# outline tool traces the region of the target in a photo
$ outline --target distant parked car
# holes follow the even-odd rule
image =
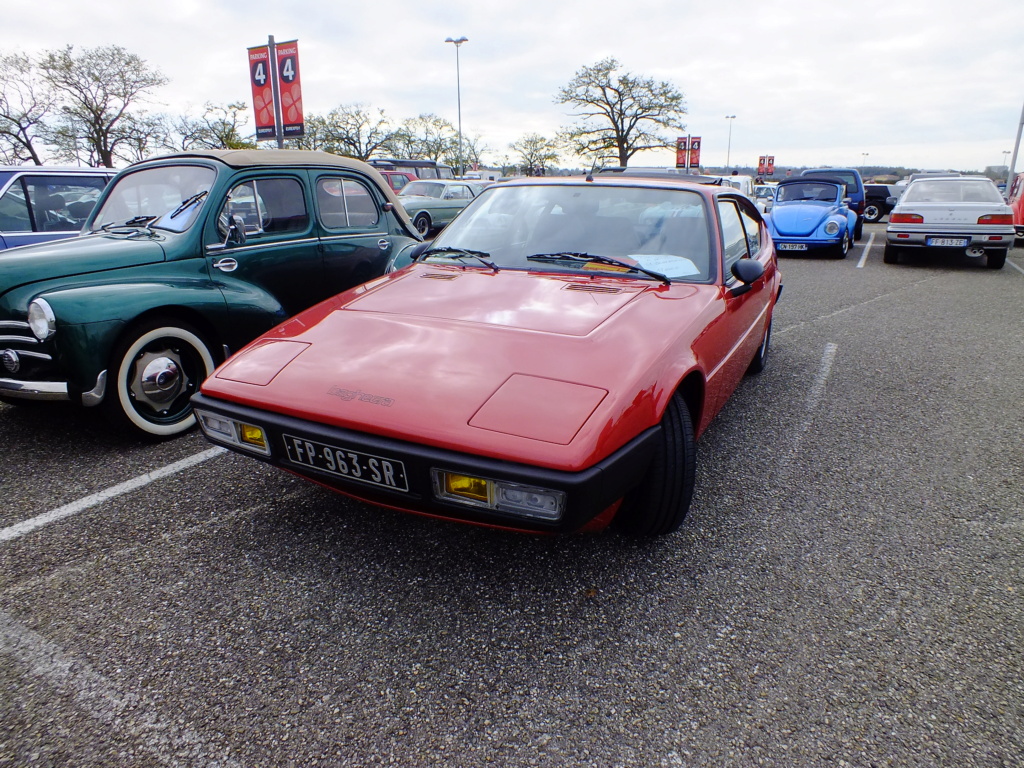
[[[70,237],[78,234],[103,190],[115,173],[114,169],[78,167],[13,166],[0,166],[0,250]]]
[[[1011,185],[1007,199],[1013,213],[1013,220],[1017,238],[1024,238],[1024,173],[1020,173],[1014,179]]]
[[[774,203],[776,189],[778,185],[755,185],[754,190],[753,199],[759,211],[763,213],[771,209]]]
[[[932,176],[911,180],[890,214],[883,257],[885,263],[896,263],[901,254],[914,250],[924,252],[930,249],[959,250],[974,258],[986,257],[988,268],[1001,269],[1015,236],[1012,210],[991,180],[981,176],[952,177]]]
[[[418,177],[409,170],[396,170],[378,169],[389,185],[396,193],[400,192],[408,183],[416,181]]]
[[[420,234],[424,236],[447,225],[480,193],[481,187],[473,183],[464,181],[432,180],[418,180],[405,186],[399,195],[399,199]]]
[[[866,205],[865,186],[859,170],[851,168],[824,168],[820,169],[809,169],[802,171],[802,176],[821,176],[842,180],[846,185],[846,191],[844,196],[850,199],[849,207],[857,216],[857,222],[852,239],[857,242],[861,239]]]
[[[874,223],[879,221],[890,212],[894,204],[887,201],[891,198],[898,198],[904,188],[896,185],[878,184],[866,184],[865,188],[866,204],[864,212],[864,221],[868,223]]]
[[[825,251],[838,258],[845,258],[849,251],[857,219],[856,215],[848,206],[848,200],[845,196],[846,185],[842,179],[814,176],[801,176],[784,180],[778,185],[773,206],[766,216],[772,238],[779,252]]]

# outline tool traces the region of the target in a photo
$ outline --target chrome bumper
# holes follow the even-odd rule
[[[67,401],[71,399],[66,382],[52,382],[24,381],[4,378],[0,378],[0,397],[40,401]],[[96,384],[92,390],[81,394],[81,403],[85,406],[96,406],[102,402],[106,387],[107,371],[102,371],[97,378]]]

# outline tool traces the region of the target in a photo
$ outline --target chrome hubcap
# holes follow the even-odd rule
[[[189,379],[182,366],[180,358],[173,350],[163,350],[158,353],[146,352],[139,356],[134,365],[135,374],[132,378],[131,390],[137,402],[144,403],[156,410],[161,410],[178,398],[189,384]]]

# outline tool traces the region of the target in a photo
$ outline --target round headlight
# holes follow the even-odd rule
[[[41,341],[47,339],[55,333],[56,329],[56,322],[54,314],[49,304],[44,299],[35,299],[30,303],[28,311],[28,322],[31,330],[35,337]]]
[[[828,222],[825,226],[824,230],[827,235],[833,236],[839,233],[840,227],[839,223],[833,220]]]

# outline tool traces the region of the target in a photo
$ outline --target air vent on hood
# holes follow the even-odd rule
[[[450,273],[429,272],[420,276],[426,279],[451,280],[457,279],[459,275],[455,273]]]
[[[611,286],[592,284],[570,284],[566,286],[565,290],[577,291],[594,293],[615,294],[622,292],[620,288]]]

